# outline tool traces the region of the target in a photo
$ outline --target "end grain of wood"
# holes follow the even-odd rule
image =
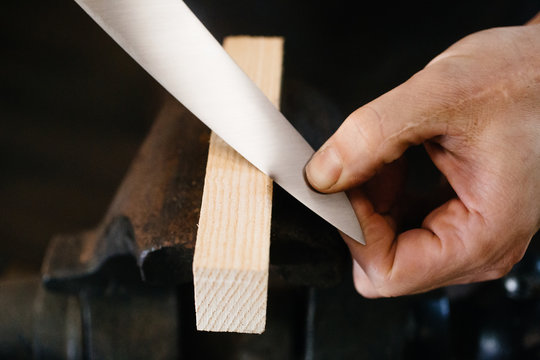
[[[197,330],[254,333],[262,333],[265,327],[266,315],[272,198],[272,180],[254,167],[213,132],[211,137],[202,204],[193,264]],[[279,106],[283,50],[283,39],[276,37],[258,37],[238,36],[225,38],[224,48],[237,63],[275,105]]]

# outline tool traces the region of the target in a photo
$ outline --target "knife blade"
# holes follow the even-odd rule
[[[175,0],[75,0],[122,48],[168,91],[211,129],[252,164],[267,175],[303,204],[341,231],[360,243],[365,244],[363,234],[350,202],[344,193],[321,194],[311,189],[304,178],[303,169],[315,151],[228,55],[217,41],[191,11],[183,1]]]

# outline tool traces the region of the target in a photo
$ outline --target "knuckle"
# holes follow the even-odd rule
[[[371,268],[369,272],[369,277],[374,287],[379,290],[383,290],[387,287],[388,283],[388,278],[386,274],[382,272],[377,268]]]
[[[515,255],[507,256],[502,260],[495,266],[493,266],[492,270],[486,272],[483,280],[492,280],[499,279],[507,275],[513,268],[516,263],[519,262],[519,258]]]
[[[499,279],[503,277],[509,273],[513,267],[506,264],[494,270],[489,273],[486,280],[492,280]]]
[[[372,285],[368,283],[365,279],[362,279],[357,276],[354,276],[353,282],[355,289],[357,293],[366,298],[374,299],[379,297],[377,293],[374,289]]]
[[[522,258],[524,254],[524,251],[522,251],[512,250],[507,253],[502,260],[498,270],[502,273],[501,277],[509,273],[513,268]]]
[[[380,297],[378,293],[377,293],[371,289],[370,289],[358,284],[359,283],[355,282],[355,289],[362,297],[370,299],[375,299]]]
[[[521,261],[527,249],[528,242],[524,243],[519,241],[520,237],[510,236],[506,235],[503,227],[497,231],[493,231],[490,235],[480,236],[477,237],[476,246],[474,250],[474,259],[483,259],[484,269],[492,269],[498,277],[506,275],[517,263]]]
[[[516,264],[519,262],[520,262],[524,255],[524,251],[513,251],[508,255],[507,262],[508,260],[508,265],[510,268],[510,269]]]
[[[370,279],[372,283],[374,288],[379,295],[379,297],[393,297],[398,296],[404,294],[399,288],[399,287],[395,285],[399,283],[390,278],[390,273],[384,271],[378,270],[374,270],[370,272]]]
[[[396,290],[396,289],[385,287],[381,287],[378,291],[381,297],[388,298],[395,297],[403,295],[405,295],[405,292],[401,292]]]
[[[451,61],[445,61],[443,60],[422,70],[412,78],[413,84],[417,86],[421,93],[425,93],[424,101],[436,101],[430,107],[432,111],[435,104],[439,111],[450,111],[456,107],[456,104],[460,102],[470,94],[466,85],[468,81],[462,73],[461,69]]]
[[[350,132],[358,141],[355,143],[361,144],[364,149],[366,154],[373,154],[376,149],[376,145],[379,141],[381,137],[379,133],[380,128],[380,124],[382,120],[378,112],[374,110],[372,106],[368,104],[358,109],[350,115],[346,122],[350,125],[344,129],[346,132]]]

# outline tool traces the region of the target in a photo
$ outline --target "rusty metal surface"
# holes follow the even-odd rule
[[[57,236],[51,243],[44,261],[42,272],[45,283],[53,287],[75,282],[95,273],[108,261],[118,256],[131,255],[135,257],[144,279],[153,282],[181,282],[189,280],[195,238],[204,177],[209,131],[195,118],[175,101],[168,98],[122,183],[103,220],[95,229],[77,234]]]

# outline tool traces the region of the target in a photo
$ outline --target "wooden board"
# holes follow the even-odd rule
[[[197,330],[251,333],[262,333],[265,327],[266,315],[272,198],[272,181],[248,162],[212,132],[193,265]],[[278,107],[280,95],[283,48],[283,39],[276,37],[252,37],[240,36],[225,38],[224,48],[273,103]]]

